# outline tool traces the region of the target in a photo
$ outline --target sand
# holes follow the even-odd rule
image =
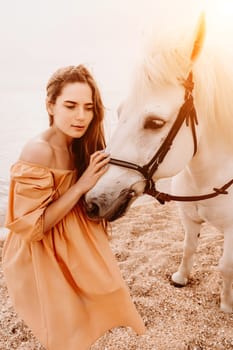
[[[217,268],[218,262],[222,252],[223,240],[222,234],[206,223],[203,227],[193,269],[189,284],[183,288],[176,288],[170,282],[170,276],[176,269],[180,261],[182,252],[183,231],[175,203],[168,203],[163,206],[154,201],[135,206],[131,208],[124,217],[112,223],[112,238],[110,243],[117,259],[123,276],[130,289],[132,297],[146,325],[147,330],[145,335],[138,336],[129,328],[117,328],[108,332],[93,345],[91,350],[224,350],[233,349],[233,314],[225,314],[219,310],[219,296],[221,285],[221,278]],[[13,311],[1,270],[0,271],[0,350],[44,350],[25,325]]]

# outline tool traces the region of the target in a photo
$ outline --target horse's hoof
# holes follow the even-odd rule
[[[188,282],[188,279],[183,277],[183,276],[180,275],[179,272],[176,272],[172,275],[171,280],[172,284],[176,287],[180,287],[179,288],[186,286]]]

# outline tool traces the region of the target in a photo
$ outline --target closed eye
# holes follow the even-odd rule
[[[150,129],[155,130],[153,129],[158,129],[162,128],[165,124],[166,122],[162,119],[158,117],[154,116],[150,116],[146,117],[144,124],[144,129]]]
[[[86,106],[85,109],[87,111],[93,111],[94,109],[95,108],[91,105],[92,106]]]

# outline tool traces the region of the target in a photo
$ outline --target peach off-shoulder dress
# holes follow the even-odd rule
[[[105,331],[118,326],[131,326],[138,335],[144,333],[144,324],[132,301],[127,287],[122,278],[116,261],[109,246],[108,238],[101,223],[91,221],[86,216],[79,203],[57,224],[49,232],[43,233],[43,214],[47,206],[62,195],[76,180],[76,171],[71,170],[51,169],[36,164],[19,161],[11,167],[11,179],[9,195],[9,204],[6,222],[6,226],[10,230],[4,246],[3,255],[3,268],[10,296],[16,311],[31,329],[47,350],[87,350]]]

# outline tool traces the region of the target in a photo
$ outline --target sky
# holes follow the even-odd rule
[[[129,63],[131,67],[131,58],[137,44],[137,36],[140,29],[140,11],[141,1],[121,0],[116,1],[106,0],[87,0],[83,1],[77,0],[13,0],[5,1],[1,0],[0,31],[1,54],[0,61],[1,76],[0,83],[0,89],[5,89],[35,87],[42,84],[56,68],[66,65],[84,63],[93,69],[104,85],[108,79],[108,85],[120,84],[124,74],[127,74],[126,68]],[[123,68],[123,74],[119,74]]]
[[[160,25],[173,26],[179,16],[188,21],[196,8],[201,8],[203,4],[207,4],[208,9],[219,15],[221,9],[225,9],[224,22],[228,15],[232,23],[233,13],[233,0],[19,0],[0,0],[0,92],[19,90],[30,90],[43,91],[50,76],[57,68],[68,65],[83,63],[90,69],[96,78],[102,91],[122,90],[122,96],[127,90],[137,56],[140,50],[146,26],[156,24],[158,29]]]
[[[8,0],[10,1],[0,0],[0,44],[1,48],[0,63],[0,90],[23,88],[42,88],[49,77],[56,68],[66,65],[84,63],[91,68],[104,88],[114,88],[115,85],[119,86],[126,83],[133,64],[135,54],[139,48],[143,27],[148,21],[157,22],[160,18],[160,13],[165,13],[166,26],[172,25],[173,12],[171,5],[177,7],[177,13],[182,13],[188,19],[197,3],[207,3],[210,8],[215,8],[218,14],[220,9],[225,7],[225,17],[230,13],[229,9],[233,7],[233,0],[115,0]]]

